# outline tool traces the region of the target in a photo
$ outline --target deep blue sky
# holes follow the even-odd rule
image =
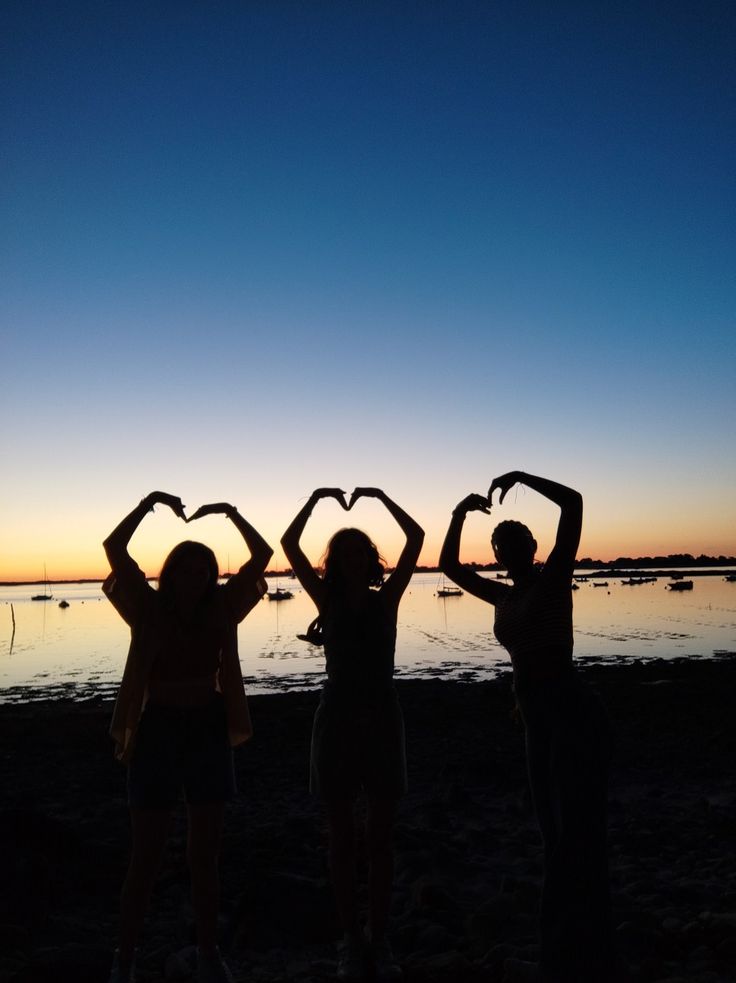
[[[281,3],[40,3],[18,0],[2,5],[2,187],[3,457],[9,465],[2,492],[3,576],[44,559],[101,570],[99,541],[116,519],[152,486],[175,492],[192,506],[211,499],[233,499],[275,542],[302,497],[317,484],[382,484],[428,527],[426,562],[434,561],[448,511],[467,490],[485,490],[495,474],[517,466],[575,484],[587,497],[585,553],[736,552],[734,438],[734,194],[736,7],[725,3]],[[555,514],[534,507],[528,494],[519,499],[547,547]],[[487,558],[487,521],[469,529],[472,558]],[[392,529],[367,508],[365,522],[393,553]],[[315,550],[340,517],[327,511],[315,520]],[[154,525],[138,549],[161,558]]]

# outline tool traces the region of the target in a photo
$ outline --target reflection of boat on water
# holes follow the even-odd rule
[[[447,597],[458,597],[463,595],[463,591],[459,587],[446,583],[444,575],[442,575],[438,584],[435,596],[444,598]]]
[[[46,567],[44,563],[44,593],[37,594],[31,596],[31,600],[36,601],[47,601],[53,599],[50,589],[50,585],[47,579]]]
[[[673,591],[678,591],[693,590],[693,580],[679,580],[666,585],[667,588]]]

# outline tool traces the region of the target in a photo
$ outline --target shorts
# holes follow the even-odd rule
[[[313,720],[310,762],[310,792],[323,798],[355,797],[361,790],[368,794],[390,798],[398,798],[407,792],[407,774],[404,721],[397,695],[393,687],[369,703],[356,703],[327,688],[323,693]]]
[[[179,707],[148,703],[143,711],[136,736],[135,746],[128,768],[128,802],[131,807],[143,809],[166,809],[176,805],[183,789],[187,804],[206,804],[228,801],[233,798],[236,790],[232,750],[229,743],[224,703],[221,694],[215,694],[211,703],[200,707]]]

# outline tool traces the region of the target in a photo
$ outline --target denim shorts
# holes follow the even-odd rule
[[[221,694],[214,694],[211,703],[200,707],[179,707],[148,703],[143,712],[136,736],[136,743],[128,768],[128,802],[131,807],[146,809],[173,808],[183,791],[188,804],[205,804],[229,801],[236,792],[232,750],[229,743],[224,704]]]

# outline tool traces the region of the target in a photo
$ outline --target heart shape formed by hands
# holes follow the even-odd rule
[[[346,506],[348,511],[352,509],[352,508],[360,498],[378,498],[382,494],[379,489],[371,487],[355,487]]]
[[[237,509],[229,503],[225,502],[209,503],[201,506],[188,516],[185,511],[185,506],[179,496],[160,491],[154,491],[140,501],[148,508],[152,509],[157,505],[167,506],[179,518],[188,523],[208,515],[222,514],[232,519],[237,513]]]
[[[182,511],[182,518],[188,523],[204,517],[208,515],[221,514],[229,517],[235,510],[233,506],[228,503],[211,503],[200,506],[192,515],[186,516]]]

